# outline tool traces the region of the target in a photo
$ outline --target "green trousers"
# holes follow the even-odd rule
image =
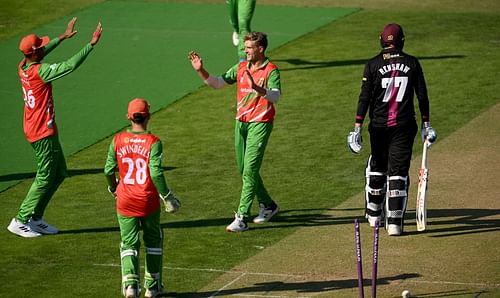
[[[163,242],[163,232],[160,223],[160,207],[156,212],[146,217],[129,217],[117,214],[120,229],[121,239],[120,249],[121,255],[122,279],[122,285],[123,289],[130,285],[139,288],[140,278],[139,252],[141,244],[139,236],[141,227],[143,231],[143,239],[146,253],[145,262],[145,269],[144,286],[149,289],[154,288],[159,290],[163,287],[162,280]]]
[[[67,176],[67,168],[65,158],[57,135],[44,138],[31,144],[35,152],[37,163],[37,173],[31,187],[21,205],[16,217],[20,222],[27,223],[30,218],[38,219],[42,218],[45,210],[54,193]]]
[[[230,23],[233,28],[233,30],[239,34],[239,38],[238,53],[239,57],[243,58],[245,57],[244,46],[244,38],[247,33],[251,32],[251,21],[255,10],[256,0],[226,0],[227,5],[229,10]]]
[[[263,160],[265,149],[273,128],[273,123],[258,122],[250,123],[236,121],[235,130],[235,144],[237,165],[242,178],[242,187],[240,201],[238,209],[238,214],[249,217],[252,204],[255,197],[259,203],[264,203],[267,207],[272,203],[272,199],[266,190],[259,172]]]

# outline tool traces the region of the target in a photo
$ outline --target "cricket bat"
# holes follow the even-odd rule
[[[416,205],[416,216],[417,230],[421,232],[421,231],[425,231],[426,227],[427,215],[427,200],[428,180],[428,176],[427,159],[429,143],[427,139],[424,142],[423,146],[422,161],[419,176],[418,190],[417,194]]]

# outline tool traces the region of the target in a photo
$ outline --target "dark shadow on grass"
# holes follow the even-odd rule
[[[27,172],[25,173],[16,173],[4,175],[0,175],[0,182],[11,181],[33,178],[36,176],[36,172]],[[92,169],[68,169],[68,176],[70,177],[75,176],[86,175],[99,174],[103,174],[104,172],[103,168],[96,168]],[[163,171],[168,171],[176,169],[178,167],[167,167],[162,167]]]
[[[430,209],[428,212],[428,227],[424,233],[428,234],[432,237],[446,237],[455,236],[478,233],[484,233],[500,231],[500,221],[499,217],[500,213],[500,209]],[[412,234],[420,234],[420,232],[409,233]]]
[[[302,70],[311,69],[321,68],[336,67],[356,65],[363,65],[370,59],[361,59],[351,60],[335,61],[337,60],[329,61],[321,61],[317,62],[304,60],[300,59],[295,59],[273,59],[274,62],[284,62],[297,66],[295,67],[287,67],[281,66],[280,71]],[[444,55],[440,56],[417,57],[422,60],[450,59],[461,59],[467,57],[464,55]]]
[[[433,210],[428,210],[428,228],[425,232],[409,231],[407,228],[402,237],[416,235],[427,235],[431,237],[446,237],[477,233],[484,233],[500,231],[500,219],[490,217],[498,217],[500,210],[492,209],[435,209]],[[325,209],[318,208],[313,209],[282,210],[269,223],[258,225],[249,222],[250,230],[245,233],[258,232],[259,230],[274,229],[287,229],[305,227],[310,227],[332,225],[352,225],[355,218],[360,220],[365,224],[363,208],[339,209]],[[233,220],[233,217],[225,217],[221,218],[208,218],[189,220],[180,220],[161,223],[162,228],[169,229],[178,229],[212,227],[221,227],[221,230]],[[60,234],[69,234],[111,232],[119,231],[119,227],[106,227],[102,228],[89,228],[61,231]],[[415,213],[408,211],[406,219],[407,225],[414,225]],[[336,216],[335,211],[342,212],[348,211],[356,212],[356,215],[346,216]],[[330,214],[324,213],[330,210]]]
[[[114,227],[110,227],[90,228],[77,229],[67,230],[60,230],[58,234],[75,234],[94,233],[99,233],[114,232],[118,232],[118,234],[120,230],[118,226]]]
[[[250,231],[261,229],[268,229],[304,227],[353,223],[353,220],[358,217],[352,216],[337,217],[334,215],[323,214],[329,209],[319,209],[289,210],[282,210],[274,217],[270,223],[261,225],[257,225],[250,222]],[[219,226],[224,227],[233,221],[234,217],[226,217],[228,218],[206,219],[202,219],[170,222],[161,224],[163,228],[195,228],[213,226]],[[357,209],[361,212],[362,212],[362,209]]]
[[[437,292],[425,293],[420,293],[419,292],[418,297],[428,297],[426,298],[433,297],[451,297],[455,296],[466,297],[472,297],[476,298],[481,297],[482,294],[485,294],[489,292],[489,291],[483,289],[478,291],[472,291],[464,289],[465,290],[454,290]]]
[[[232,289],[226,289],[210,292],[186,293],[167,293],[162,297],[190,297],[197,298],[217,296],[243,295],[246,293],[252,293],[253,295],[261,293],[267,295],[279,295],[279,292],[285,292],[294,291],[298,293],[317,293],[334,291],[343,289],[358,288],[358,279],[339,279],[341,280],[319,281],[293,282],[273,281],[257,283],[252,286]],[[381,278],[377,280],[377,285],[386,285],[392,282],[420,277],[421,275],[417,273],[409,273],[407,274],[402,274],[390,277]],[[368,279],[364,279],[365,286],[370,286],[372,281]]]

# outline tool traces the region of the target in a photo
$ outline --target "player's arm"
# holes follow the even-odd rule
[[[51,39],[48,44],[44,47],[44,55],[46,56],[56,48],[61,42],[59,38],[60,37],[56,37],[56,38]]]
[[[417,60],[416,66],[415,87],[414,85],[416,95],[418,100],[421,117],[421,137],[423,143],[426,139],[430,142],[428,144],[429,146],[436,141],[437,137],[437,133],[435,129],[431,126],[429,117],[430,111],[429,102],[426,84],[424,76],[423,71],[419,62]]]
[[[168,187],[164,176],[162,167],[161,165],[163,153],[162,143],[159,141],[151,145],[151,149],[149,165],[150,175],[151,179],[157,190],[160,195],[164,196],[168,195],[170,191]]]
[[[281,93],[280,88],[280,83],[279,72],[276,68],[275,70],[271,71],[268,78],[268,84],[267,89],[265,86],[261,86],[255,83],[251,74],[248,70],[245,70],[244,75],[248,83],[251,87],[257,94],[259,96],[263,97],[267,100],[273,103],[277,103],[279,101]]]
[[[225,81],[222,77],[222,76],[215,77],[210,75],[208,71],[204,68],[202,59],[199,55],[199,54],[193,51],[191,51],[188,55],[188,57],[191,62],[193,68],[198,74],[205,84],[215,89],[219,89],[224,87],[227,85]]]
[[[117,181],[115,172],[117,167],[117,163],[116,156],[114,148],[114,139],[113,139],[109,147],[105,165],[104,169],[104,173],[107,180],[108,186],[108,190],[112,193],[116,192],[116,188],[118,183]]]
[[[152,181],[156,188],[165,206],[165,210],[170,213],[178,211],[181,206],[181,202],[179,200],[172,192],[169,188],[167,184],[163,174],[163,170],[161,164],[163,153],[162,145],[160,141],[159,141],[151,145],[151,151],[149,165],[150,174]]]
[[[280,99],[281,95],[281,86],[280,73],[278,69],[274,69],[269,73],[268,80],[268,88],[264,91],[266,91],[264,96],[265,98],[273,103],[277,103]]]
[[[43,63],[39,70],[39,74],[43,81],[47,83],[58,79],[67,75],[75,70],[83,63],[99,40],[102,32],[102,27],[99,22],[92,36],[91,41],[87,44],[77,53],[69,59],[63,62],[58,63],[50,64]],[[72,34],[70,32],[66,34]],[[60,36],[65,36],[64,34]]]
[[[355,120],[355,126],[361,127],[363,123],[371,102],[373,89],[374,89],[373,82],[374,81],[370,72],[370,65],[366,63],[363,75],[360,94],[358,99],[358,103],[356,115]]]
[[[74,26],[76,22],[76,16],[69,21],[69,22],[66,29],[62,34],[57,37],[50,40],[48,44],[44,47],[44,54],[47,55],[51,52],[64,40],[72,37],[78,32],[74,30]]]
[[[416,95],[418,100],[422,123],[430,121],[429,116],[429,101],[427,89],[423,71],[419,62],[417,60],[416,67],[415,78],[415,82],[414,86]]]
[[[361,89],[358,101],[358,104],[353,131],[350,132],[347,137],[347,143],[348,147],[352,152],[357,154],[360,153],[363,147],[362,142],[362,126],[371,101],[373,87],[372,78],[369,70],[370,70],[369,64],[366,64],[365,67],[362,82]]]
[[[56,80],[65,76],[69,74],[78,68],[84,61],[92,50],[93,48],[89,43],[75,55],[69,59],[65,61],[58,63],[51,64],[45,63],[42,64],[39,70],[39,74],[43,81],[46,83]]]

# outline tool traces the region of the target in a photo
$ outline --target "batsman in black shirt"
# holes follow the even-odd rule
[[[379,54],[368,61],[365,66],[355,121],[354,131],[350,132],[347,138],[348,146],[352,152],[359,153],[362,148],[362,125],[367,113],[370,119],[368,128],[371,145],[371,155],[368,160],[366,172],[365,200],[366,198],[365,212],[370,226],[375,226],[375,222],[383,220],[381,215],[385,215],[385,226],[389,235],[401,235],[403,228],[404,216],[408,198],[409,178],[408,174],[411,160],[413,143],[418,130],[413,99],[416,93],[421,117],[421,130],[422,140],[428,139],[431,144],[437,137],[435,130],[430,126],[429,117],[429,103],[426,85],[421,65],[416,58],[402,51],[404,44],[404,32],[399,24],[387,24],[380,35],[380,42],[383,49]]]

